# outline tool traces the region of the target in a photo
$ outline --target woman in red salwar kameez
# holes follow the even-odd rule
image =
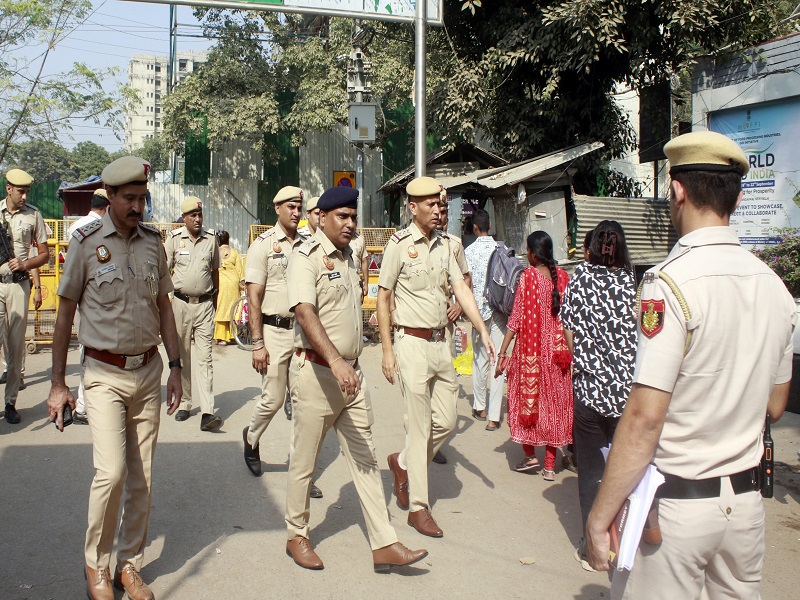
[[[527,236],[527,254],[530,265],[522,274],[517,288],[513,311],[508,324],[508,330],[500,350],[495,373],[500,372],[506,361],[506,352],[512,340],[517,338],[507,369],[508,393],[508,421],[512,440],[523,445],[525,459],[514,468],[521,473],[541,467],[534,453],[536,446],[545,446],[543,478],[553,482],[557,448],[572,442],[573,407],[572,383],[570,370],[571,356],[567,347],[559,315],[560,299],[569,279],[568,274],[554,264],[552,238],[541,230]]]

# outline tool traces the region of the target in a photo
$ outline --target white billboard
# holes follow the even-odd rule
[[[409,0],[133,0],[144,2],[250,10],[263,10],[275,12],[316,14],[364,19],[404,22],[412,22],[415,15],[416,3]],[[442,12],[444,0],[427,0],[427,22],[432,25],[443,25]]]
[[[743,200],[731,218],[731,224],[736,230],[742,244],[748,246],[764,246],[777,243],[774,229],[800,226],[800,153],[797,149],[800,136],[800,99],[794,98],[789,100],[749,105],[709,113],[709,126],[711,130],[724,134],[738,143],[748,156],[750,171],[742,182]]]

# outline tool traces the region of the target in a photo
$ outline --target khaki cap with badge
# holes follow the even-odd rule
[[[188,196],[181,202],[181,214],[183,215],[194,212],[202,212],[202,202],[199,197],[192,196]]]
[[[406,188],[406,192],[409,197],[425,197],[436,196],[438,197],[442,189],[442,187],[436,179],[426,176],[418,177],[409,182]]]
[[[712,131],[704,131],[685,134],[674,138],[664,146],[664,152],[670,163],[669,175],[692,171],[735,172],[744,177],[749,171],[748,159],[738,144],[726,136]]]
[[[6,174],[6,180],[8,184],[19,187],[28,187],[32,185],[34,178],[26,172],[20,169],[11,169]]]
[[[141,158],[133,156],[125,156],[114,161],[104,168],[101,174],[101,178],[105,185],[114,187],[133,183],[136,184],[146,184],[151,167],[149,162]]]
[[[274,206],[288,201],[303,201],[303,192],[301,188],[293,186],[285,186],[278,191],[273,200]]]
[[[308,211],[312,211],[317,208],[317,204],[319,199],[319,197],[313,197],[308,200],[307,205],[305,209],[308,213]]]
[[[108,196],[107,191],[103,188],[99,188],[93,192],[93,196],[99,196],[107,200],[108,200]]]

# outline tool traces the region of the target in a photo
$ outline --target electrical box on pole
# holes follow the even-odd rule
[[[374,143],[376,139],[376,121],[377,103],[371,102],[364,102],[362,103],[351,103],[348,108],[348,118],[349,140],[353,142]]]

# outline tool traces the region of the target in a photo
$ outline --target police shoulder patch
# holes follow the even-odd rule
[[[96,219],[82,227],[77,229],[73,232],[72,237],[81,242],[87,237],[100,229],[102,225],[102,221],[100,219]]]
[[[397,231],[392,235],[391,240],[395,243],[399,243],[403,239],[411,235],[411,232],[409,228],[405,228]]]
[[[315,238],[312,237],[303,242],[299,248],[298,251],[304,255],[309,256],[316,246],[318,246],[320,242]]]
[[[143,222],[139,222],[139,227],[143,230],[152,234],[158,235],[160,238],[162,234],[160,230],[154,226]]]
[[[641,299],[641,303],[639,323],[642,332],[647,338],[652,338],[663,330],[664,322],[664,318],[665,304],[664,300]]]

